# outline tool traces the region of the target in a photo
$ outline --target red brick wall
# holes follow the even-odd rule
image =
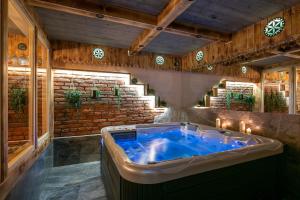
[[[55,122],[54,133],[56,137],[71,136],[93,134],[98,134],[103,127],[114,125],[148,123],[152,123],[155,115],[159,114],[162,112],[150,107],[151,101],[149,97],[140,95],[136,86],[128,85],[129,76],[127,77],[127,81],[122,78],[118,77],[118,74],[111,74],[108,76],[104,76],[100,73],[87,74],[83,73],[76,75],[59,70],[54,73],[54,98]],[[70,108],[64,97],[66,89],[69,89],[73,78],[74,86],[83,93],[83,103],[81,107],[78,111],[74,108]],[[116,98],[113,94],[113,89],[115,85],[119,85],[122,97],[120,109],[116,102]],[[90,98],[91,90],[94,84],[102,92],[100,100],[95,100]]]
[[[25,74],[27,72],[21,71],[9,71],[8,74],[8,102],[9,106],[8,115],[8,141],[24,140],[28,140],[29,138],[28,126],[29,126],[28,106],[24,107],[24,112],[18,113],[14,111],[11,105],[11,89],[13,86],[17,86],[22,88],[24,87],[28,87],[29,76]]]
[[[255,94],[254,93],[254,85],[245,83],[233,82],[227,82],[226,87],[227,88],[222,89],[218,89],[218,96],[216,97],[211,97],[211,107],[218,108],[226,109],[226,93],[229,92],[238,93],[242,93],[245,95]],[[240,111],[248,111],[248,105],[238,102],[232,101],[231,104],[231,110]]]

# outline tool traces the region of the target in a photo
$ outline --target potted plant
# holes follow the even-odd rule
[[[138,83],[138,79],[134,77],[134,78],[131,79],[131,83],[133,84],[137,84]]]
[[[80,90],[73,88],[74,89],[70,89],[65,92],[65,98],[71,107],[76,108],[77,110],[81,107],[82,99],[82,94]]]
[[[213,92],[214,91],[210,90],[206,93],[205,98],[205,107],[210,107],[210,97],[212,96]]]
[[[26,106],[27,100],[26,102],[27,96],[27,89],[19,87],[20,86],[15,85],[11,88],[10,92],[11,98],[11,106],[14,111],[18,113],[24,112],[24,107]]]
[[[167,107],[167,102],[163,100],[160,100],[159,103],[159,107]]]
[[[101,95],[101,91],[96,87],[95,82],[94,80],[93,85],[93,86],[91,90],[91,98],[94,99],[99,99]]]
[[[94,99],[100,99],[101,93],[101,91],[95,86],[93,86],[91,93],[91,98]]]
[[[147,95],[153,95],[154,97],[155,93],[155,90],[148,87],[147,90]]]
[[[205,100],[203,96],[198,102],[198,105],[202,107],[203,106],[205,106]]]
[[[225,89],[226,88],[226,84],[224,82],[220,82],[222,83],[219,83],[218,88],[221,89]]]

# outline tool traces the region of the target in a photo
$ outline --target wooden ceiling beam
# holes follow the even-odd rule
[[[72,2],[64,0],[59,1],[57,0],[26,0],[26,3],[31,6],[41,8],[62,12],[70,14],[82,16],[92,18],[96,18],[107,21],[113,22],[144,29],[157,29],[157,17],[152,15],[118,7],[106,5],[99,6],[89,3],[80,3],[77,1]],[[212,31],[205,28],[196,28],[191,26],[187,26],[175,23],[171,23],[168,27],[161,31],[169,33],[183,36],[187,37],[204,39],[212,41],[228,41],[231,39],[229,35],[221,33],[216,31]]]
[[[82,3],[76,2],[70,3],[70,1],[66,1],[64,0],[60,1],[52,0],[26,0],[26,3],[31,6],[36,7],[57,11],[86,17],[93,18],[98,18],[103,20],[122,24],[136,27],[145,29],[147,28],[151,28],[155,27],[156,21],[155,16],[150,15],[130,10],[117,7],[105,6],[107,5],[100,6],[96,6],[90,3]]]
[[[298,55],[292,54],[292,51],[285,52],[280,51],[276,50],[274,50],[270,52],[277,56],[283,56],[296,59],[300,59],[300,56]],[[294,53],[295,51],[296,50],[293,51]]]
[[[148,45],[154,38],[160,34],[160,32],[166,28],[180,15],[193,4],[194,0],[171,0],[168,4],[164,9],[158,16],[157,19],[157,27],[150,29],[145,30],[142,34],[139,35],[137,39],[133,42],[130,48],[131,53],[136,53],[140,51]]]

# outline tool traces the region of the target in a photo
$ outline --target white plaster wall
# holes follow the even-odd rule
[[[155,90],[157,95],[167,102],[171,107],[178,109],[194,106],[200,98],[215,84],[219,82],[222,78],[221,76],[201,74],[190,73],[169,71],[153,70],[141,69],[128,69],[128,71],[141,80],[145,83],[147,83]]]

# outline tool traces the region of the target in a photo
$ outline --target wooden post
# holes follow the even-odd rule
[[[31,117],[31,121],[32,131],[30,132],[32,135],[32,143],[36,149],[38,145],[38,133],[37,135],[38,127],[38,122],[37,118],[38,112],[38,108],[37,85],[37,68],[36,70],[37,62],[37,42],[38,38],[37,34],[37,28],[34,26],[32,33],[32,35],[30,39],[30,43],[32,46],[30,56],[31,54],[32,66],[31,64],[32,70],[31,78],[32,82],[31,84],[32,92],[31,96],[32,100],[31,102],[32,108],[29,112]]]
[[[296,71],[296,67],[294,66],[292,66],[289,70],[289,75],[290,73],[289,80],[290,93],[289,104],[289,114],[295,114],[296,110],[296,94],[297,80],[296,75],[297,75]]]
[[[1,182],[6,178],[8,169],[7,160],[8,151],[7,148],[7,141],[8,125],[7,121],[8,117],[8,103],[7,76],[7,62],[6,58],[7,52],[7,41],[8,35],[7,31],[8,11],[8,0],[0,0],[0,11],[1,9],[0,16],[0,87],[1,85],[0,94],[0,112],[1,116],[0,127],[0,155],[1,159],[0,166],[0,182]]]

